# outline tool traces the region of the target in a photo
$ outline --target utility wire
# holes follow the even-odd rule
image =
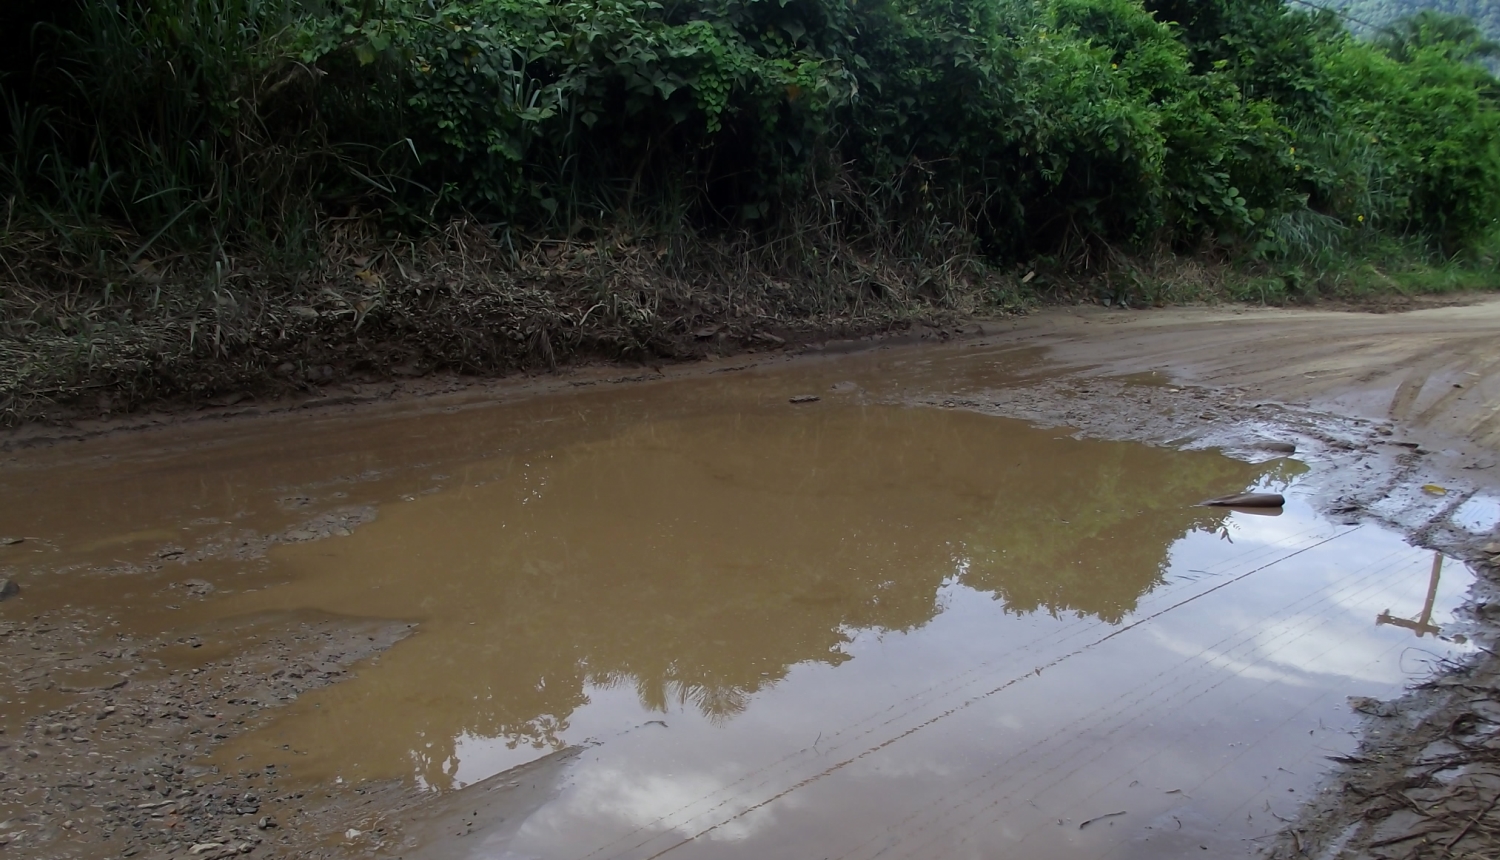
[[[1391,24],[1379,25],[1351,16],[1341,8],[1327,6],[1307,0],[1287,0],[1287,2],[1307,7],[1321,11],[1327,11],[1342,19],[1376,31],[1383,31],[1393,34],[1398,34]]]

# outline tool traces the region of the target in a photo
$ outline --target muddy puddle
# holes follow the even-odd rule
[[[284,790],[336,791],[397,779],[440,800],[415,812],[378,808],[322,840],[359,856],[514,858],[1148,858],[1251,855],[1292,816],[1337,756],[1353,750],[1361,713],[1466,648],[1453,612],[1471,583],[1469,571],[1374,526],[1325,520],[1308,503],[1315,474],[1292,458],[1245,462],[1215,453],[1095,441],[971,411],[910,404],[992,387],[1032,366],[1027,355],[907,352],[642,385],[585,387],[566,395],[189,429],[17,457],[0,476],[0,533],[24,536],[0,561],[26,590],[0,607],[7,624],[50,613],[104,643],[128,635],[154,644],[152,669],[131,669],[121,653],[52,669],[69,681],[6,695],[0,713],[11,727],[76,690],[210,665],[286,618],[371,619],[416,625],[408,636],[334,685],[276,697],[270,718],[226,733],[200,768],[276,772]],[[1200,500],[1250,488],[1288,493],[1291,503],[1277,515],[1196,507]],[[259,669],[271,680],[315,670],[295,661]]]

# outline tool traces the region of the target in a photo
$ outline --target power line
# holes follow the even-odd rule
[[[1335,16],[1370,29],[1394,34],[1398,32],[1390,24],[1379,25],[1351,16],[1342,9],[1323,5],[1307,0],[1286,0],[1288,2],[1331,13]]]

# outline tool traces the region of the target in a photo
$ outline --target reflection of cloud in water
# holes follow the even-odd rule
[[[1206,533],[1190,536],[1197,560],[1231,571],[1231,576],[1173,585],[1122,631],[1098,620],[1009,615],[989,597],[959,585],[945,587],[947,612],[913,631],[857,636],[850,646],[853,662],[841,668],[800,666],[737,720],[710,728],[690,723],[636,743],[607,744],[576,776],[580,791],[547,812],[551,833],[527,830],[526,850],[552,845],[559,856],[580,856],[599,846],[608,857],[622,844],[650,846],[623,856],[645,857],[692,834],[709,833],[688,855],[721,857],[787,856],[785,847],[806,848],[806,856],[845,856],[853,845],[902,844],[893,856],[969,856],[959,843],[986,847],[981,856],[1012,856],[1016,840],[1028,839],[1026,856],[1075,857],[1081,846],[1059,839],[1058,818],[1076,824],[1105,810],[1126,809],[1145,815],[1198,815],[1216,831],[1245,820],[1246,802],[1287,815],[1297,800],[1286,788],[1311,784],[1325,755],[1349,750],[1347,694],[1389,694],[1405,680],[1395,665],[1403,636],[1331,598],[1356,587],[1381,596],[1424,562],[1424,554],[1377,530],[1352,534],[1337,528],[1319,532],[1341,536],[1320,547],[1300,531],[1283,532],[1280,544],[1224,545]],[[1339,565],[1338,558],[1383,558],[1394,553],[1407,565]],[[598,808],[629,809],[628,823],[598,823]],[[673,793],[653,776],[693,787]],[[826,851],[819,840],[841,840],[839,850]],[[808,749],[815,732],[822,736],[822,750]],[[655,805],[652,792],[671,798]]]
[[[1473,496],[1450,515],[1450,521],[1474,534],[1486,535],[1500,528],[1500,498],[1482,494]]]
[[[494,738],[512,748],[557,748],[577,734],[568,730],[590,687],[633,689],[639,709],[657,713],[685,707],[719,722],[733,720],[796,665],[846,663],[852,634],[918,630],[944,610],[955,583],[999,601],[1012,618],[1032,613],[1118,623],[1165,580],[1169,548],[1185,535],[1218,530],[1228,513],[1194,506],[1203,498],[1264,483],[1268,469],[1205,452],[1178,452],[1125,443],[1080,442],[1002,420],[941,409],[831,408],[793,414],[750,412],[623,426],[614,436],[529,455],[492,483],[460,488],[391,508],[372,526],[337,544],[280,548],[278,558],[304,571],[292,585],[241,598],[243,603],[424,619],[419,633],[382,657],[378,672],[317,694],[343,714],[383,712],[381,719],[347,720],[338,733],[306,743],[329,761],[366,761],[370,775],[394,775],[379,755],[400,750],[428,785],[452,784],[455,744],[466,738]]]
[[[1168,652],[1189,658],[1201,665],[1252,680],[1282,683],[1294,686],[1309,686],[1314,682],[1302,674],[1262,665],[1263,656],[1251,653],[1242,657],[1211,647],[1206,647],[1198,641],[1153,627],[1151,634],[1154,640]]]
[[[1348,539],[1340,541],[1336,552],[1317,552],[1305,562],[1303,575],[1320,577],[1329,587],[1326,599],[1350,613],[1353,627],[1362,628],[1379,613],[1390,610],[1399,615],[1404,611],[1415,615],[1425,603],[1431,583],[1430,568],[1433,553],[1377,537],[1362,539],[1356,532]],[[1231,521],[1230,527],[1238,532],[1236,540],[1242,547],[1283,545],[1308,530],[1308,523],[1319,523],[1318,517],[1305,502],[1293,499],[1287,509],[1294,515],[1282,523],[1251,520]],[[1463,593],[1468,577],[1461,569],[1462,563],[1448,560],[1449,576],[1439,581],[1439,605],[1453,602],[1451,598]],[[1373,594],[1359,588],[1333,588],[1352,575],[1369,576],[1395,569],[1403,571],[1402,576],[1381,580],[1382,588]],[[1365,526],[1322,524],[1327,533],[1355,532]],[[1438,623],[1449,620],[1450,614],[1439,610]]]
[[[600,819],[610,819],[628,828],[652,827],[683,809],[701,806],[704,798],[720,796],[736,779],[730,770],[718,775],[702,771],[683,774],[645,773],[598,767],[589,769],[586,777],[575,789],[576,794],[569,799],[571,805],[592,810]],[[740,817],[715,831],[714,838],[728,841],[747,839],[757,830],[774,825],[774,815]],[[527,828],[535,834],[552,828],[563,829],[569,825],[569,816],[561,816],[555,821],[549,820],[548,810],[527,821]],[[726,817],[745,812],[751,804],[730,802],[720,808]],[[673,829],[682,836],[692,836],[698,831],[687,824],[679,824]]]
[[[1277,563],[1255,574],[1253,587],[1233,585],[1235,600],[1222,608],[1214,628],[1153,630],[1153,635],[1169,652],[1218,664],[1243,676],[1298,686],[1328,686],[1331,677],[1357,683],[1400,684],[1409,678],[1396,661],[1385,659],[1392,645],[1389,632],[1376,629],[1375,616],[1391,604],[1419,609],[1428,593],[1431,553],[1410,547],[1373,528],[1329,524],[1320,520],[1305,504],[1293,498],[1283,520],[1235,517],[1225,526],[1234,536],[1234,552],[1227,554],[1196,536],[1180,542],[1172,553],[1174,568],[1239,573],[1265,565],[1294,547],[1305,547],[1291,560]],[[1253,630],[1254,649],[1241,653],[1227,654],[1209,644],[1221,638],[1224,630]],[[1304,593],[1311,583],[1316,598],[1285,604],[1285,593]],[[1468,577],[1455,577],[1446,593],[1453,603]]]
[[[1396,666],[1382,663],[1377,659],[1390,647],[1387,639],[1376,635],[1368,618],[1356,618],[1345,615],[1298,616],[1283,623],[1284,630],[1268,629],[1260,633],[1260,644],[1274,663],[1311,675],[1336,676],[1355,681],[1389,684],[1399,684],[1406,679]],[[1278,639],[1293,629],[1297,634],[1283,645]]]

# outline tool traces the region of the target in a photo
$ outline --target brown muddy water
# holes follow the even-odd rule
[[[399,825],[378,815],[329,839],[358,856],[510,858],[1149,858],[1250,856],[1296,812],[1335,756],[1353,750],[1358,719],[1348,697],[1387,698],[1465,648],[1453,612],[1471,583],[1469,572],[1374,526],[1331,522],[1312,510],[1317,473],[1291,458],[1248,463],[1215,453],[1086,440],[1008,419],[908,403],[997,386],[1029,367],[1027,355],[969,350],[902,351],[649,384],[583,387],[575,393],[187,428],[18,455],[0,473],[0,534],[27,535],[0,563],[28,586],[1,614],[60,612],[109,636],[126,631],[178,643],[163,672],[241,648],[247,619],[339,617],[411,621],[415,632],[345,681],[292,699],[264,726],[226,740],[206,763],[230,769],[273,766],[299,786],[336,790],[396,778],[457,799],[448,813]],[[1251,488],[1286,492],[1292,501],[1279,517],[1195,507],[1198,500]],[[10,727],[57,700],[54,692],[4,695],[0,718]]]

